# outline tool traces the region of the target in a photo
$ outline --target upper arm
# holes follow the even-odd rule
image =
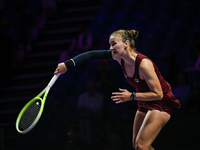
[[[92,50],[94,51],[90,51],[82,53],[74,57],[73,59],[75,63],[75,65],[83,63],[90,60],[107,60],[112,59],[112,55],[110,51],[108,50]]]
[[[148,59],[143,59],[140,64],[139,70],[140,78],[145,80],[151,91],[157,94],[161,94],[161,97],[163,93],[161,85],[157,75],[155,71],[155,69],[153,63]]]

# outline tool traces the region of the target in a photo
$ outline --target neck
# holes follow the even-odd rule
[[[130,50],[132,51],[128,51],[130,52],[128,53],[122,58],[126,64],[131,65],[133,65],[135,63],[137,55],[139,55],[134,51],[136,50]]]

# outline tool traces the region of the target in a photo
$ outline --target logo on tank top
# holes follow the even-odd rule
[[[135,78],[135,82],[138,83],[139,83],[139,79]]]

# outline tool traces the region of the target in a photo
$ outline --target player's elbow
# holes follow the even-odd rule
[[[163,92],[158,92],[157,94],[157,98],[158,100],[162,100],[163,98]]]
[[[156,89],[152,92],[156,95],[153,96],[155,96],[155,100],[162,100],[163,98],[163,93],[162,89]]]

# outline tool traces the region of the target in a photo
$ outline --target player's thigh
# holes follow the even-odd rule
[[[167,113],[162,111],[156,110],[149,110],[146,115],[144,119],[141,127],[138,133],[137,138],[136,140],[143,143],[151,145],[152,143],[159,133],[164,125],[169,121],[170,117],[171,116]]]
[[[146,113],[139,111],[137,111],[135,117],[133,125],[133,140],[132,138],[133,142],[133,146],[134,145],[136,137],[137,137],[138,131],[139,131],[144,119],[146,115]]]

